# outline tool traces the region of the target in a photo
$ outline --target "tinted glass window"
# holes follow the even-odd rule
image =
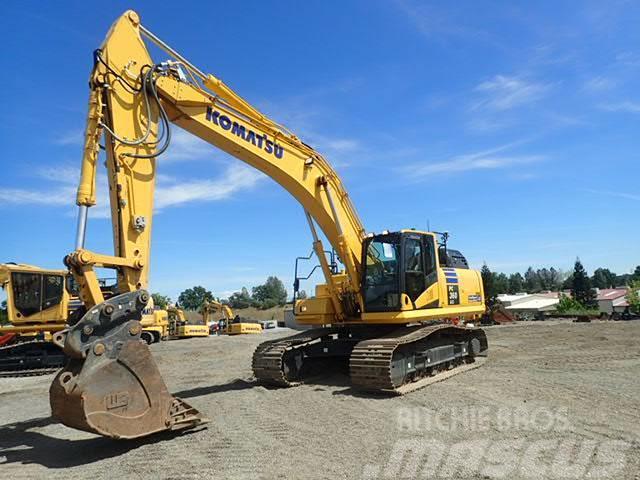
[[[64,279],[62,275],[45,275],[38,273],[13,272],[12,274],[13,294],[15,307],[22,316],[27,317],[59,304],[62,300],[64,285]]]
[[[43,310],[59,304],[62,300],[64,284],[62,275],[45,275],[43,278],[43,301],[42,308]]]
[[[405,241],[404,253],[405,265],[405,292],[413,302],[425,289],[425,277],[423,251],[423,246],[420,239],[407,238]]]
[[[30,316],[41,311],[42,279],[42,274],[14,272],[12,274],[13,292],[15,308],[24,316]]]
[[[366,259],[364,284],[365,304],[367,311],[381,311],[399,308],[399,281],[398,272],[399,270],[400,244],[390,241],[383,241],[373,240],[368,245]]]

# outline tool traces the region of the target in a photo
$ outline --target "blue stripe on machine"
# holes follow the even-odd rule
[[[458,279],[457,278],[447,277],[446,280],[448,284],[456,284],[458,283]]]
[[[448,272],[453,272],[456,270],[452,268],[443,268],[443,271]]]
[[[444,272],[445,276],[450,277],[457,277],[457,273],[455,271],[453,272]]]

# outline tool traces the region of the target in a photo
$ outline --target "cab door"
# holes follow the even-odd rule
[[[431,308],[439,306],[435,244],[433,237],[427,234],[417,234],[410,233],[405,236],[403,244],[403,282],[404,292],[409,298],[413,304],[414,309]]]

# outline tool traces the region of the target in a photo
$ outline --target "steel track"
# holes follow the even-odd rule
[[[486,358],[482,356],[454,360],[430,369],[425,376],[405,379],[404,383],[397,385],[393,383],[393,355],[397,348],[424,340],[431,335],[443,333],[465,339],[475,337],[481,339],[481,344],[486,345],[486,338],[482,329],[461,327],[441,323],[439,324],[417,325],[395,329],[389,333],[380,337],[364,339],[358,342],[353,349],[349,358],[351,382],[355,388],[369,391],[398,394],[405,394],[481,366]],[[252,364],[254,374],[257,380],[266,384],[283,387],[293,387],[303,383],[300,379],[288,378],[285,357],[292,350],[303,348],[339,330],[332,328],[321,328],[306,331],[286,338],[265,342],[259,345],[254,352]]]

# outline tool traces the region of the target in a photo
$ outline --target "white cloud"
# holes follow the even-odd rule
[[[596,76],[586,81],[584,85],[585,90],[593,93],[600,92],[612,89],[617,85],[617,81],[612,78],[603,76]]]
[[[415,164],[404,168],[405,173],[415,178],[419,178],[437,174],[445,174],[461,172],[473,170],[488,170],[506,168],[514,166],[529,164],[543,161],[546,157],[539,155],[506,155],[500,154],[523,142],[518,142],[501,146],[481,152],[456,156],[446,160],[438,162],[422,164]]]
[[[360,148],[360,145],[358,141],[352,139],[330,138],[325,137],[325,141],[323,143],[327,149],[338,152],[348,152],[356,150]]]
[[[620,198],[637,201],[640,201],[640,194],[634,194],[622,192],[612,191],[600,190],[590,189],[586,189],[587,192],[601,196],[608,196]]]
[[[191,180],[185,181],[166,176],[159,178],[155,195],[155,206],[157,210],[189,203],[215,201],[226,199],[238,191],[251,188],[264,177],[261,173],[247,166],[235,164],[228,167],[220,177],[213,179]],[[0,203],[15,205],[37,205],[57,207],[64,206],[69,207],[68,213],[72,213],[75,200],[77,180],[77,171],[73,170],[61,175],[54,173],[66,170],[66,166],[60,169],[42,170],[37,172],[37,176],[44,176],[57,185],[48,188],[32,189],[0,188]],[[97,182],[97,205],[90,209],[90,218],[110,218],[110,210],[107,183],[104,174],[99,174]]]
[[[462,20],[466,17],[459,11],[449,12],[439,6],[411,0],[396,0],[395,3],[404,14],[409,18],[420,34],[432,40],[441,40],[446,37],[457,38],[466,38],[470,37],[488,39],[487,32],[470,26],[467,21],[466,25]],[[454,6],[453,2],[447,6]]]
[[[52,141],[55,145],[64,146],[82,146],[84,141],[84,129],[72,129],[60,135]]]
[[[612,112],[636,113],[640,113],[640,102],[622,101],[622,102],[603,104],[600,107],[601,109]]]
[[[496,75],[491,79],[483,82],[476,86],[474,90],[484,95],[484,98],[475,103],[472,109],[487,108],[493,110],[504,111],[533,102],[542,98],[549,89],[551,85],[531,82],[515,76]]]
[[[74,187],[60,187],[55,189],[41,191],[24,189],[0,188],[0,203],[4,204],[19,205],[41,205],[52,206],[71,205],[75,191]]]
[[[168,186],[159,185],[156,191],[155,202],[156,209],[160,209],[197,201],[212,201],[221,200],[229,197],[239,190],[252,188],[264,176],[256,170],[242,165],[231,165],[220,178],[209,180],[182,181],[176,184]]]
[[[165,164],[175,162],[201,160],[209,158],[213,158],[217,150],[211,145],[192,134],[189,133],[182,129],[172,125],[171,130],[171,144],[165,153],[159,157],[159,162]]]
[[[640,66],[640,55],[637,53],[629,51],[625,51],[617,54],[615,58],[618,63],[624,66],[629,67],[636,67]]]

